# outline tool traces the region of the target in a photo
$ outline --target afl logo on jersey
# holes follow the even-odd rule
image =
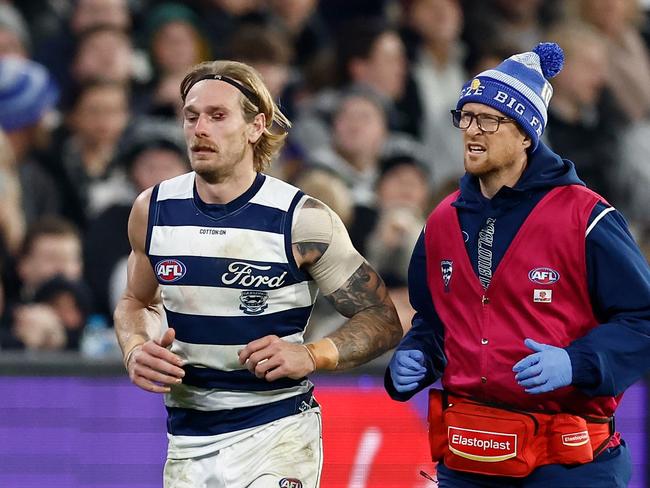
[[[540,267],[531,270],[528,274],[529,280],[535,283],[545,285],[549,285],[557,282],[560,278],[560,274],[556,271],[550,268]]]
[[[174,259],[167,259],[157,263],[155,268],[156,274],[160,281],[166,283],[174,282],[182,278],[186,273],[186,266],[181,261]]]

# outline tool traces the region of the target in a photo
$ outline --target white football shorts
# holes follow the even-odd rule
[[[205,456],[183,459],[167,459],[164,470],[164,488],[319,488],[322,465],[322,425],[320,408],[312,408],[305,412],[280,419],[251,430],[251,435],[236,443]]]

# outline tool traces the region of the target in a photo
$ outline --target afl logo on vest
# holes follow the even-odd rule
[[[302,488],[303,486],[302,482],[300,480],[296,479],[283,478],[279,483],[279,487],[282,488]]]
[[[557,282],[560,278],[560,274],[556,271],[550,268],[544,267],[540,267],[531,270],[528,274],[529,280],[535,283],[545,285],[549,285]]]
[[[186,266],[180,261],[173,259],[167,259],[157,263],[155,268],[156,274],[160,281],[164,283],[169,283],[174,282],[182,278],[186,273]]]

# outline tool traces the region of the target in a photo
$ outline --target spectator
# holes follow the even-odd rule
[[[650,54],[639,29],[643,14],[639,0],[579,0],[579,16],[596,29],[601,40],[605,44],[608,63],[610,68],[606,73],[606,84],[613,94],[618,105],[628,120],[633,122],[648,118],[650,114]]]
[[[329,170],[321,168],[312,168],[302,173],[296,180],[296,186],[306,193],[321,201],[334,211],[341,219],[345,226],[349,229],[352,223],[354,207],[354,202],[351,193],[344,180],[335,173]]]
[[[84,252],[86,267],[86,278],[92,290],[98,313],[109,317],[126,284],[126,261],[131,249],[127,236],[127,223],[131,207],[137,194],[161,182],[189,171],[189,166],[182,133],[178,125],[164,121],[149,119],[144,119],[136,122],[129,133],[123,139],[120,152],[115,156],[115,161],[126,169],[126,177],[117,183],[125,189],[129,196],[122,201],[112,204],[97,216],[91,219],[84,240]]]
[[[165,3],[156,7],[146,14],[144,28],[146,35],[145,43],[154,71],[154,77],[141,95],[146,101],[139,100],[137,105],[143,105],[142,112],[151,115],[175,118],[179,116],[178,87],[185,73],[194,65],[211,58],[208,39],[203,34],[199,16],[188,7],[179,3]]]
[[[10,55],[26,58],[30,52],[31,46],[30,34],[29,29],[22,15],[16,8],[9,4],[0,4],[0,57]]]
[[[131,38],[126,30],[106,25],[98,25],[80,33],[71,67],[72,80],[75,86],[94,80],[109,81],[128,84],[133,80],[134,70],[134,53]]]
[[[413,103],[422,107],[422,119],[417,135],[426,147],[428,152],[436,155],[435,159],[429,160],[428,163],[435,166],[430,168],[429,175],[437,181],[442,181],[452,176],[461,178],[456,162],[462,157],[460,133],[449,123],[450,117],[449,112],[455,105],[458,93],[457,87],[461,86],[466,77],[463,61],[465,48],[461,43],[460,36],[463,25],[463,14],[458,0],[409,0],[402,3],[405,5],[404,16],[407,29],[404,34],[406,39],[415,38],[414,42],[406,43],[412,53],[412,59],[409,82],[413,84],[414,90],[408,92],[417,99]]]
[[[601,38],[593,29],[581,24],[569,24],[562,26],[558,26],[549,33],[549,38],[563,45],[565,56],[565,67],[553,81],[554,93],[549,109],[549,115],[546,134],[551,147],[575,163],[579,175],[589,186],[614,203],[620,194],[615,184],[617,180],[616,173],[621,169],[620,154],[620,141],[623,118],[605,87],[608,66],[607,61],[606,46]]]
[[[128,88],[121,82],[104,80],[87,82],[80,86],[74,99],[70,100],[70,109],[66,116],[65,123],[49,155],[49,166],[61,191],[63,202],[63,215],[74,222],[78,227],[84,229],[89,218],[96,215],[109,202],[118,198],[123,192],[123,188],[113,188],[113,194],[102,198],[97,191],[111,175],[111,162],[117,150],[117,145],[130,117]]]
[[[368,90],[352,90],[344,95],[335,111],[332,126],[332,148],[321,149],[313,152],[310,159],[313,164],[326,167],[341,176],[350,189],[356,206],[373,207],[375,203],[374,192],[379,160],[388,135],[386,116],[382,102],[374,93]]]
[[[19,278],[21,283],[19,299],[26,302],[33,300],[37,290],[43,283],[57,275],[61,275],[68,279],[75,281],[81,279],[83,270],[83,264],[81,250],[81,237],[77,228],[69,221],[56,217],[46,217],[33,224],[28,228],[18,261],[17,269]]]
[[[426,215],[429,210],[430,190],[428,166],[410,155],[400,154],[382,159],[380,166],[380,171],[376,187],[377,203],[373,227],[369,232],[365,246],[369,262],[379,270],[387,283],[391,281],[398,287],[406,286],[408,265],[413,248],[424,225]]]
[[[69,222],[53,216],[38,221],[28,228],[21,252],[17,262],[17,272],[20,283],[7,289],[14,291],[13,295],[9,294],[4,327],[0,333],[0,341],[4,347],[11,348],[46,349],[64,349],[68,342],[65,324],[52,306],[36,302],[39,289],[56,276],[80,284],[83,270],[81,250],[81,239],[77,229]]]
[[[106,26],[126,32],[131,29],[132,21],[128,3],[128,0],[77,0],[73,2],[72,11],[66,16],[67,20],[65,25],[60,26],[58,33],[50,38],[43,39],[36,48],[35,59],[45,65],[66,93],[70,90],[71,77],[70,68],[76,51],[79,38],[82,34],[98,26]]]
[[[296,51],[295,65],[300,69],[306,68],[319,60],[327,48],[330,41],[330,35],[327,27],[320,15],[318,8],[319,0],[270,0],[268,4],[272,14],[272,20],[287,33]]]
[[[70,280],[57,275],[43,284],[36,293],[34,299],[35,304],[51,308],[65,332],[65,349],[79,351],[84,330],[92,308],[92,300],[90,292],[86,284],[82,281]],[[32,304],[29,308],[41,307]]]
[[[58,213],[60,206],[59,196],[55,184],[36,159],[36,150],[39,146],[39,142],[49,133],[48,120],[58,99],[59,91],[57,85],[43,66],[28,60],[11,57],[0,58],[0,126],[5,132],[16,160],[25,219],[28,225],[43,215]]]
[[[196,0],[197,10],[204,26],[204,31],[210,40],[210,47],[216,60],[225,58],[229,41],[239,30],[243,24],[250,22],[263,22],[265,18],[264,12],[265,2],[261,0]]]
[[[341,94],[350,89],[360,88],[373,91],[380,100],[387,115],[387,125],[390,130],[406,132],[413,134],[417,134],[417,110],[408,113],[402,111],[398,104],[404,93],[406,77],[406,61],[403,43],[397,33],[382,21],[362,19],[349,22],[341,31],[337,37],[334,74],[335,88],[327,88],[319,92],[310,100],[302,102],[294,128],[294,139],[310,150],[330,144],[332,109],[338,106]]]
[[[286,113],[285,107],[287,100],[280,98],[291,78],[291,63],[293,59],[293,48],[288,38],[278,29],[256,25],[245,25],[231,39],[228,51],[229,58],[235,60],[249,64],[255,68],[261,75],[275,100],[282,100],[283,109]]]
[[[504,43],[520,51],[542,40],[547,25],[553,21],[555,16],[563,13],[558,1],[548,0],[465,0],[464,5],[464,10],[466,14],[466,26],[464,35],[471,51],[478,49],[486,41]],[[548,14],[553,11],[554,15]]]
[[[22,197],[18,170],[11,146],[6,136],[0,130],[0,270],[6,253],[10,256],[16,255],[22,243],[25,232],[25,220],[21,203]]]

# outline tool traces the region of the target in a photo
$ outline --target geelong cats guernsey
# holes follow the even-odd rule
[[[295,187],[267,175],[258,174],[252,187],[243,195],[227,205],[211,206],[200,201],[195,188],[195,173],[191,172],[163,182],[153,189],[148,220],[146,250],[159,283],[168,325],[176,330],[176,339],[171,350],[186,361],[184,382],[166,395],[170,447],[175,436],[195,436],[188,444],[197,446],[203,444],[196,436],[208,436],[213,439],[233,438],[225,434],[257,426],[311,408],[313,384],[306,378],[295,380],[286,378],[271,382],[257,378],[238,362],[238,353],[249,341],[273,334],[293,343],[302,343],[317,291],[314,282],[296,266],[291,250],[291,230],[293,213],[305,195]],[[208,207],[219,207],[219,214]]]

